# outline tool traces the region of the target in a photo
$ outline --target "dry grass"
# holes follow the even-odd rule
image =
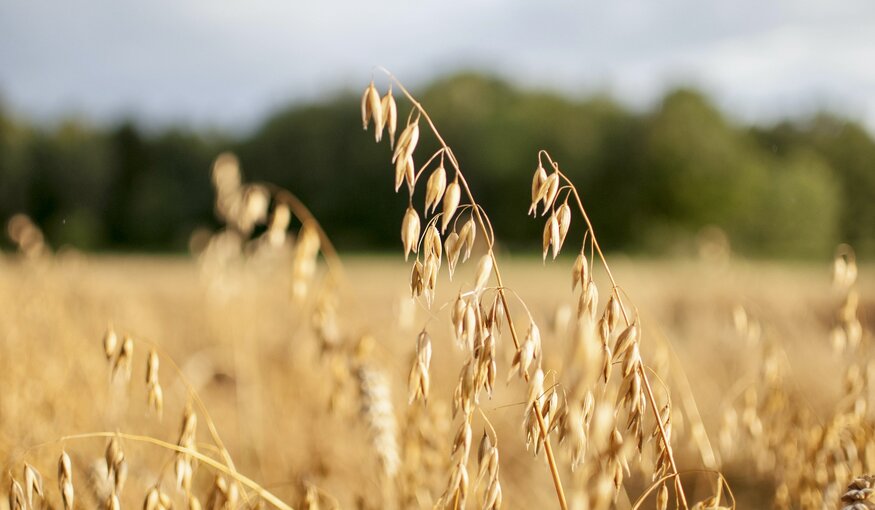
[[[303,479],[353,507],[356,497],[380,490],[377,458],[371,452],[369,431],[359,420],[354,387],[342,412],[327,413],[331,373],[320,366],[316,339],[306,328],[290,330],[288,287],[271,274],[255,277],[238,302],[251,304],[226,316],[210,302],[194,261],[175,258],[83,258],[70,253],[45,268],[5,258],[0,273],[3,313],[0,382],[6,389],[0,407],[3,416],[0,451],[5,452],[4,465],[20,477],[23,448],[72,433],[119,428],[176,441],[186,396],[173,374],[161,371],[166,403],[163,423],[147,417],[144,351],[136,364],[126,418],[113,422],[108,415],[113,396],[107,387],[109,373],[100,343],[109,316],[117,327],[160,343],[185,370],[200,392],[241,470],[274,489],[284,499],[295,503]],[[793,379],[789,383],[821,415],[828,413],[840,392],[843,359],[834,355],[828,341],[832,304],[828,271],[819,265],[791,266],[737,262],[726,267],[700,262],[617,261],[613,266],[631,282],[627,287],[657,335],[670,338],[693,389],[708,432],[717,443],[727,391],[756,373],[756,358],[732,327],[732,310],[736,302],[770,316],[766,333],[785,342]],[[360,295],[346,315],[352,334],[369,330],[375,339],[373,348],[394,389],[392,396],[401,435],[420,435],[406,428],[406,382],[417,331],[403,328],[396,320],[399,300],[407,293],[406,271],[392,258],[349,258],[345,265],[350,285]],[[484,404],[501,438],[503,487],[511,508],[554,502],[547,472],[525,452],[518,422],[519,408],[511,391],[506,399]],[[544,268],[539,260],[511,258],[504,268],[508,278],[534,304],[532,312],[542,324],[547,366],[559,366],[566,340],[551,323],[571,301],[567,270],[573,260]],[[433,330],[433,360],[431,414],[448,407],[460,357],[452,345],[447,327]],[[127,506],[142,503],[143,490],[167,455],[132,444],[125,447],[131,468]],[[723,466],[746,509],[768,503],[769,483],[742,460]],[[433,417],[427,423],[439,452],[415,456],[430,466],[432,496],[443,483],[445,457],[455,431]],[[76,461],[76,481],[84,481],[89,465],[103,458],[105,442],[63,444]],[[57,502],[54,466],[61,444],[25,456],[43,472],[50,497]],[[238,400],[247,387],[261,404],[261,419],[247,419]],[[252,357],[258,370],[250,381],[240,378],[235,351]],[[863,267],[859,287],[863,297],[875,294],[871,268]],[[689,450],[680,458],[681,465],[701,464]],[[449,289],[443,289],[435,299],[452,299]],[[201,487],[213,481],[202,469]],[[874,304],[870,298],[862,300],[870,315]],[[474,277],[462,267],[459,279]],[[425,321],[425,311],[418,310],[415,317]]]
[[[231,315],[211,302],[194,261],[183,259],[81,257],[70,253],[44,266],[6,258],[0,267],[2,349],[0,379],[2,385],[0,445],[5,467],[20,478],[24,459],[41,469],[50,500],[58,502],[55,466],[62,446],[74,457],[75,482],[84,483],[93,464],[104,457],[104,440],[51,445],[22,455],[22,449],[72,433],[118,429],[149,434],[175,443],[185,403],[185,391],[162,363],[161,383],[165,390],[164,421],[147,418],[144,351],[135,366],[124,418],[112,418],[113,397],[107,386],[109,372],[100,343],[108,320],[138,338],[155,340],[181,365],[200,392],[240,470],[276,492],[284,500],[296,504],[306,481],[340,500],[344,507],[354,507],[359,496],[377,504],[380,487],[378,458],[371,452],[369,430],[358,418],[357,390],[352,386],[335,414],[329,413],[331,373],[320,365],[318,343],[306,327],[294,329],[288,282],[272,274],[254,275]],[[694,388],[695,399],[716,449],[728,391],[756,375],[757,355],[734,333],[732,309],[739,302],[770,319],[763,325],[767,335],[784,342],[792,370],[788,383],[819,416],[827,416],[841,391],[843,358],[834,355],[828,341],[832,302],[828,269],[818,265],[797,266],[738,262],[719,267],[701,261],[671,262],[618,260],[613,270],[625,276],[654,338],[669,337]],[[427,418],[414,420],[415,428],[408,429],[406,387],[417,331],[397,323],[399,301],[408,291],[406,270],[393,258],[347,258],[345,267],[350,286],[358,290],[345,317],[352,335],[367,331],[374,335],[373,349],[390,381],[400,436],[418,437],[421,422],[430,428],[424,439],[413,442],[420,454],[402,444],[402,473],[411,463],[429,466],[411,474],[426,478],[416,485],[435,498],[443,488],[448,451],[454,431],[439,419],[447,414],[460,356],[453,346],[447,326],[433,329],[432,395]],[[508,508],[553,504],[552,485],[542,465],[525,452],[519,422],[519,394],[510,390],[504,399],[484,404],[500,437],[503,488]],[[546,366],[559,366],[568,340],[553,325],[557,311],[572,304],[568,274],[571,258],[543,268],[539,259],[511,258],[505,264],[506,277],[533,303],[532,312],[542,324]],[[145,491],[170,455],[135,444],[125,444],[130,475],[122,495],[124,506],[141,505]],[[739,499],[739,508],[760,508],[769,503],[771,482],[742,459],[723,465]],[[871,268],[863,266],[858,286],[870,318],[875,286]],[[260,418],[247,417],[241,397],[248,394],[259,403]],[[702,466],[695,452],[681,446],[680,465]],[[203,490],[214,481],[206,468],[200,468],[194,486]],[[682,424],[675,424],[677,441],[690,442]],[[251,362],[259,369],[242,378],[239,369]],[[451,289],[442,289],[435,300],[452,299]],[[474,277],[460,267],[459,280]],[[90,497],[77,487],[80,502]],[[426,312],[417,309],[416,318],[426,320]],[[237,352],[252,361],[234,359]],[[698,491],[694,479],[687,490]]]
[[[875,413],[871,413],[871,338],[875,285],[871,266],[856,267],[849,251],[839,251],[832,283],[828,263],[798,266],[734,261],[719,250],[703,250],[708,256],[679,261],[638,261],[602,255],[578,193],[546,152],[538,155],[530,209],[544,225],[543,252],[518,258],[502,251],[486,211],[476,201],[457,160],[421,106],[395,81],[413,107],[408,118],[392,96],[369,86],[362,99],[363,124],[394,148],[395,188],[409,190],[410,202],[398,208],[403,258],[338,257],[318,223],[291,193],[262,183],[245,183],[234,156],[221,155],[213,170],[217,213],[226,229],[192,236],[196,258],[91,257],[68,251],[52,255],[37,227],[19,215],[8,228],[21,252],[0,258],[0,440],[9,507],[192,508],[499,508],[566,507],[593,510],[612,508],[816,508],[867,503],[869,479],[854,477],[875,471]],[[419,138],[435,136],[441,149],[430,157],[415,153]],[[583,247],[563,246],[569,230],[586,229]],[[424,191],[425,204],[414,203],[414,189]]]

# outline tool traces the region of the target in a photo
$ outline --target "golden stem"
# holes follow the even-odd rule
[[[295,510],[291,506],[285,503],[276,496],[251,479],[239,473],[218,461],[195,450],[169,443],[153,437],[117,432],[92,432],[63,436],[54,441],[33,446],[29,450],[53,444],[69,441],[86,439],[118,437],[127,440],[150,444],[169,450],[189,455],[208,465],[248,487],[276,508],[283,510]]]
[[[437,139],[455,169],[469,200],[474,207],[474,215],[486,235],[488,253],[493,263],[493,272],[496,278],[498,292],[508,323],[509,329],[515,349],[519,352],[520,346],[517,334],[510,312],[504,290],[504,286],[494,251],[494,233],[491,227],[491,223],[478,205],[462,172],[457,159],[439,132],[425,109],[393,74],[384,68],[380,68],[401,90],[406,97],[420,113]],[[567,503],[546,426],[541,415],[540,405],[537,399],[533,404],[535,414],[538,418],[540,433],[543,438],[545,451],[550,471],[561,509],[568,510]],[[524,378],[528,382],[528,374]]]
[[[315,217],[302,201],[289,191],[275,186],[271,186],[274,190],[277,196],[277,200],[289,206],[292,212],[301,220],[302,224],[306,224],[315,228],[320,240],[320,250],[324,256],[330,272],[334,277],[336,283],[340,284],[343,280],[344,276],[343,267],[339,257],[333,244],[321,225]]]
[[[145,338],[143,342],[149,345],[157,351],[171,366],[185,387],[190,397],[195,403],[205,419],[210,434],[217,448],[224,460],[229,470],[233,473],[237,473],[236,467],[229,452],[219,434],[214,421],[211,417],[205,404],[200,397],[197,391],[190,382],[172,357],[158,344]],[[244,490],[244,499],[248,498]]]
[[[590,219],[582,203],[579,193],[571,180],[560,171],[558,164],[554,162],[548,153],[542,149],[538,155],[544,155],[556,173],[569,185],[583,219],[591,236],[591,242],[601,261],[611,283],[612,291],[620,303],[620,308],[625,322],[628,327],[632,323],[622,303],[622,298],[615,280],[608,263],[598,242]],[[678,471],[670,443],[659,413],[659,408],[656,403],[651,384],[642,363],[638,363],[638,370],[645,388],[647,399],[654,416],[662,441],[666,447],[666,451],[673,473],[677,475]],[[679,477],[677,477],[677,492],[682,508],[687,509],[688,505],[684,491]]]

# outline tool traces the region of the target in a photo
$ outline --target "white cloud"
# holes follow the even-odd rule
[[[89,0],[72,4],[37,0],[0,4],[0,92],[8,105],[26,114],[50,118],[72,111],[104,119],[127,113],[140,114],[156,122],[185,121],[250,126],[274,106],[291,99],[311,98],[344,87],[358,88],[369,77],[374,64],[387,65],[407,82],[418,83],[454,68],[480,66],[524,84],[578,93],[606,87],[633,105],[647,105],[668,87],[682,82],[704,86],[733,115],[748,120],[769,120],[781,115],[804,113],[825,106],[851,113],[875,128],[875,3],[864,0],[841,2],[791,0],[706,3],[688,0],[601,2],[462,1],[293,2],[274,0],[235,2],[154,0],[137,4],[112,0]]]

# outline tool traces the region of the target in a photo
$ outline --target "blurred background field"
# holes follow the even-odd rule
[[[255,266],[237,274],[235,294],[219,297],[213,292],[195,262],[187,257],[95,256],[67,253],[52,260],[26,261],[5,257],[0,265],[0,326],[2,334],[2,385],[0,445],[5,463],[15,464],[25,447],[69,434],[99,430],[142,431],[173,442],[185,394],[171,368],[161,365],[167,403],[163,422],[146,415],[141,362],[134,366],[134,381],[122,392],[112,392],[100,341],[108,322],[136,338],[139,360],[153,341],[176,361],[200,393],[240,469],[292,503],[300,496],[304,482],[317,485],[347,506],[376,504],[379,470],[353,392],[329,413],[331,374],[319,357],[317,343],[307,323],[313,302],[291,306],[288,271]],[[756,381],[761,348],[778,345],[791,378],[788,386],[814,414],[828,417],[840,399],[845,358],[834,351],[828,336],[838,298],[831,289],[828,265],[811,263],[616,260],[613,268],[639,307],[648,330],[643,345],[658,372],[671,365],[669,385],[688,384],[715,450],[742,508],[761,508],[774,498],[774,472],[755,470],[748,452],[739,446],[737,453],[720,451],[719,439],[726,410],[736,404],[742,390]],[[344,259],[348,285],[344,287],[341,309],[344,336],[373,335],[372,359],[388,374],[401,431],[406,429],[406,379],[416,333],[428,316],[419,308],[412,323],[399,320],[407,294],[407,271],[397,256],[357,256]],[[572,261],[564,258],[544,266],[539,260],[517,255],[507,260],[506,279],[529,303],[544,333],[545,366],[559,368],[572,342],[562,310],[576,305],[570,291],[568,271]],[[554,497],[542,463],[524,450],[516,383],[483,405],[503,441],[503,484],[512,508],[552,505]],[[440,323],[430,328],[435,341],[434,385],[430,407],[438,412],[449,404],[460,355]],[[168,454],[126,442],[131,471],[126,496],[135,506]],[[681,463],[701,467],[701,454],[690,437],[686,406],[675,404]],[[762,323],[762,339],[752,344],[733,327],[733,312],[740,304]],[[859,287],[865,329],[872,329],[874,282],[870,265],[861,267]],[[67,443],[82,474],[103,454],[103,441]],[[54,445],[28,453],[28,459],[49,473],[58,447]],[[691,477],[689,490],[702,495],[711,490],[707,479]],[[436,439],[444,448],[450,423],[437,422]],[[506,343],[500,346],[501,361],[509,363],[511,351]],[[435,490],[443,486],[442,473],[429,483]],[[460,284],[473,277],[467,269],[457,277]],[[685,393],[674,388],[673,398],[679,403]],[[202,475],[199,483],[205,488],[210,476]],[[635,481],[628,489],[633,496],[639,488]],[[81,493],[83,503],[95,496]],[[436,312],[445,322],[448,311]]]

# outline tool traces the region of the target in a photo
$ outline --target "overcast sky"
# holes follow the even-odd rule
[[[374,65],[388,66],[403,81],[414,85],[451,70],[476,68],[492,71],[524,85],[557,89],[577,95],[604,89],[637,108],[649,105],[668,87],[691,83],[708,91],[727,112],[742,120],[767,121],[783,115],[802,115],[824,107],[861,119],[875,132],[875,0],[784,0],[712,2],[697,0],[638,0],[545,2],[533,0],[354,1],[236,0],[87,0],[68,2],[41,0],[0,0],[0,97],[6,106],[19,114],[50,121],[71,112],[104,121],[131,114],[158,124],[180,122],[245,129],[254,125],[275,106],[348,88],[360,89],[370,78]]]

